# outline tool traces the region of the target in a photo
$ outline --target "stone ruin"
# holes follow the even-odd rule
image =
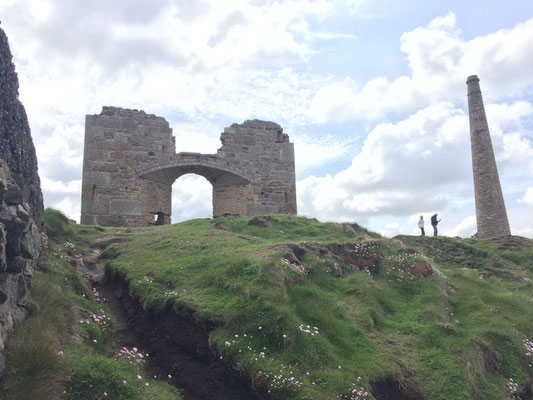
[[[222,147],[214,154],[186,153],[176,153],[174,137],[167,121],[163,118],[141,111],[104,106],[100,115],[86,115],[82,189],[81,224],[130,227],[169,224],[171,220],[171,184],[183,174],[194,173],[204,177],[212,184],[213,216],[248,216],[272,214],[297,214],[296,201],[294,146],[278,124],[256,120],[246,121],[242,124],[234,124],[221,134]]]

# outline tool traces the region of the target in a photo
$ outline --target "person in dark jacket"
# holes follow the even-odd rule
[[[431,218],[431,226],[432,224],[434,231],[434,235],[432,236],[438,236],[438,231],[437,226],[440,221],[442,221],[439,219],[438,221],[437,218],[438,214],[436,212]]]

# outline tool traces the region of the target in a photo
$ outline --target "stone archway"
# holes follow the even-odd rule
[[[158,216],[158,224],[168,224],[171,220],[171,185],[181,175],[192,173],[205,177],[213,186],[213,216],[233,215],[238,216],[269,214],[296,214],[296,199],[293,145],[280,126],[274,123],[255,120],[233,125],[225,129],[221,136],[222,147],[214,154],[186,153],[175,153],[175,141],[167,121],[160,117],[146,114],[142,111],[105,107],[100,115],[87,115],[86,122],[82,191],[82,223],[118,226],[143,226],[154,224],[154,214]]]

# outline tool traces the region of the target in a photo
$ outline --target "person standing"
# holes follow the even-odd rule
[[[420,228],[421,232],[421,236],[425,236],[424,223],[423,216],[421,215],[419,220],[418,223],[418,227]]]
[[[436,212],[431,218],[431,226],[432,224],[434,231],[434,235],[432,236],[438,236],[438,231],[437,227],[438,223],[442,220],[437,220],[437,218],[438,214]]]

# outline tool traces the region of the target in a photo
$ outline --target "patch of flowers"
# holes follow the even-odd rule
[[[105,298],[101,298],[99,293],[96,288],[93,287],[92,289],[92,293],[94,301],[98,303],[101,303],[106,301],[106,299]]]
[[[43,249],[48,249],[49,247],[48,240],[48,236],[43,232],[41,232],[40,235]]]
[[[121,358],[129,360],[130,364],[135,365],[139,365],[145,362],[145,358],[149,356],[149,354],[144,354],[139,351],[136,347],[133,347],[130,351],[127,347],[123,347],[118,354],[114,356],[114,360]]]
[[[101,309],[102,310],[99,310],[101,315],[97,315],[93,313],[92,312],[89,316],[93,322],[101,326],[102,330],[104,331],[110,326],[109,321],[110,323],[111,319],[105,315],[105,311]]]
[[[346,400],[368,400],[369,398],[369,393],[362,387],[356,387],[358,386],[361,379],[361,377],[357,377],[357,383],[352,383],[352,387],[349,394],[340,395],[336,398]]]
[[[425,255],[418,253],[403,252],[399,254],[383,257],[390,266],[386,271],[386,275],[389,275],[389,282],[403,282],[416,279],[416,276],[412,274],[411,270],[414,270],[416,264],[420,259],[427,260]],[[439,270],[436,273],[442,275]]]
[[[334,263],[332,267],[327,265],[324,267],[324,271],[329,274],[337,276],[342,276],[342,271],[338,263]]]
[[[374,255],[379,248],[378,244],[374,242],[363,242],[354,246],[354,248],[348,250],[348,252],[352,253],[354,257],[361,258],[366,258],[372,256],[370,255]]]
[[[256,378],[262,381],[266,384],[268,393],[295,393],[303,386],[303,382],[294,375],[293,371],[291,371],[282,365],[278,372],[273,373],[259,370],[256,375]]]
[[[515,382],[514,382],[512,378],[510,378],[507,383],[507,387],[511,394],[511,399],[514,399],[518,397],[516,397],[516,393],[518,390],[518,384]]]
[[[312,327],[311,329],[310,325],[299,324],[299,331],[305,334],[309,334],[312,336],[319,335],[319,329],[316,327]]]
[[[287,258],[282,258],[281,261],[284,264],[288,266],[292,269],[299,272],[306,274],[307,274],[307,271],[304,266],[301,265],[296,263],[291,263],[290,260],[286,259]]]
[[[144,276],[142,280],[138,280],[139,283],[142,283],[143,281],[151,283],[153,283],[153,279],[147,276]]]
[[[533,356],[533,342],[528,339],[523,339],[523,342],[526,349],[526,351],[525,355],[531,357]]]
[[[170,291],[166,291],[165,293],[165,296],[177,296],[179,294],[178,291],[174,290]],[[185,289],[183,289],[182,293],[185,294],[187,293],[187,290]]]

